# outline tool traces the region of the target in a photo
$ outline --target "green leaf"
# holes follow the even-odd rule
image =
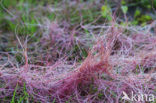
[[[128,7],[126,6],[121,6],[122,11],[125,15],[127,13],[128,9]]]
[[[123,0],[121,2],[122,5],[125,5],[127,3],[125,2],[127,1]]]
[[[139,21],[135,20],[131,22],[133,25],[137,25],[139,23],[137,22]]]
[[[135,12],[134,17],[136,17],[140,16],[141,13],[139,9],[138,8]]]
[[[107,5],[103,5],[101,8],[101,13],[103,17],[108,19],[110,22],[112,20],[111,13],[112,15],[111,8]]]

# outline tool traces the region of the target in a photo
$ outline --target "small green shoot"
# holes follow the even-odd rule
[[[15,103],[15,97],[18,86],[18,84],[17,84],[14,91],[13,96],[11,102],[11,103]]]

